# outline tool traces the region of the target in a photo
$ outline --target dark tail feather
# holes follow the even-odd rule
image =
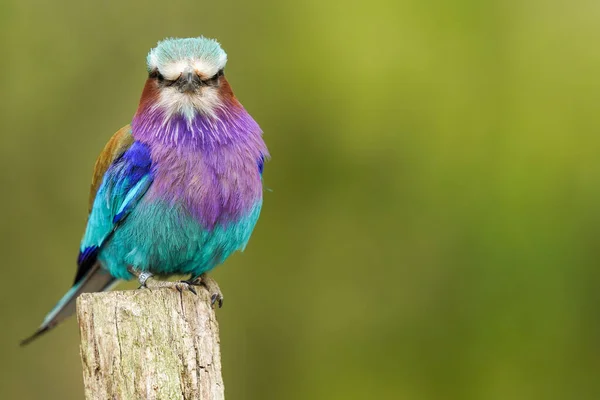
[[[88,292],[99,292],[108,290],[118,281],[101,268],[99,264],[95,264],[86,275],[69,290],[50,312],[36,332],[29,337],[21,341],[19,345],[24,346],[30,343],[37,338],[50,330],[75,312],[75,303],[76,299],[81,293]]]
[[[47,332],[51,329],[50,326],[45,326],[47,327],[42,327],[40,328],[33,334],[20,342],[20,346],[25,346],[40,336]]]

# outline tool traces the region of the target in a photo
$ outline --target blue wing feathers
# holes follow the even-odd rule
[[[115,226],[124,220],[124,219],[135,206],[139,200],[145,193],[148,188],[151,179],[151,175],[145,175],[128,191],[126,196],[116,214],[113,219],[113,223]]]
[[[103,245],[136,205],[152,183],[152,164],[150,151],[147,145],[139,142],[134,142],[131,147],[115,160],[105,173],[102,183],[97,193],[88,221],[85,234],[81,243],[80,252],[78,259],[78,270],[76,275],[75,282],[79,281],[93,266]]]
[[[77,261],[78,268],[77,273],[74,280],[74,285],[84,276],[86,272],[90,270],[96,261],[98,254],[99,246],[90,246],[80,251]]]

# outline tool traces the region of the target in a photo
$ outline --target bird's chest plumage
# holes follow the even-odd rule
[[[223,262],[231,253],[245,246],[257,221],[262,203],[262,191],[261,178],[254,155],[240,148],[218,148],[205,151],[190,149],[175,149],[161,145],[153,145],[151,149],[153,182],[147,192],[120,229],[116,231],[111,243],[104,251],[104,256],[120,261],[119,271],[128,266],[158,274],[200,274]]]
[[[153,145],[151,149],[153,168],[153,183],[146,197],[148,202],[165,202],[172,205],[179,205],[206,230],[211,230],[218,225],[227,225],[247,215],[254,206],[262,197],[261,177],[257,165],[256,156],[242,146],[222,146],[206,150],[174,148],[162,145]]]

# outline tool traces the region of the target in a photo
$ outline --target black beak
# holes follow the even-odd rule
[[[193,92],[197,90],[201,85],[201,79],[195,72],[189,71],[184,73],[177,79],[176,83],[180,91],[185,92]]]

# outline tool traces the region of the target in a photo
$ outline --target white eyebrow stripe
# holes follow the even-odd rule
[[[204,79],[212,77],[217,74],[222,67],[218,64],[208,61],[200,59],[193,60],[180,60],[175,62],[171,62],[161,66],[158,68],[160,73],[168,80],[176,80],[186,71],[192,69]]]
[[[183,72],[187,69],[189,64],[185,61],[181,60],[176,62],[169,63],[158,70],[166,79],[171,80],[175,80],[179,78]]]
[[[193,64],[193,68],[197,73],[205,78],[209,78],[213,76],[218,73],[219,69],[219,65],[209,62],[202,60],[195,60]]]

